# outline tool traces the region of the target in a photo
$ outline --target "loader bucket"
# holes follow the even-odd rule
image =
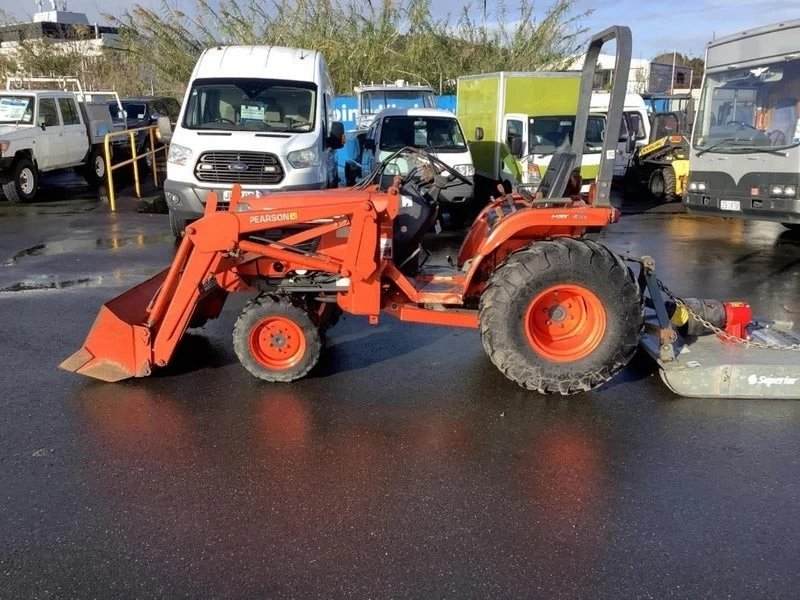
[[[62,369],[92,377],[103,381],[114,382],[133,377],[149,376],[151,369],[151,337],[147,322],[151,303],[162,285],[168,273],[168,269],[120,295],[108,302],[102,307],[82,348],[69,357],[59,365]]]

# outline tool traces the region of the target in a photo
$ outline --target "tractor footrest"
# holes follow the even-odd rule
[[[722,340],[713,334],[684,339],[680,338],[673,344],[675,360],[663,361],[660,354],[660,341],[655,335],[645,335],[639,345],[658,363],[662,380],[676,394],[687,397],[710,398],[789,399],[800,399],[800,352],[789,349],[762,348]],[[758,327],[750,331],[752,341],[776,345],[789,346],[800,343],[800,336],[793,332]]]
[[[447,267],[429,267],[419,273],[415,278],[415,285],[418,295],[418,302],[429,304],[461,304],[463,300],[463,294],[465,277],[463,272]]]

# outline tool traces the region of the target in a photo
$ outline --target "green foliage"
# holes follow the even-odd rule
[[[496,24],[477,23],[475,15],[481,13],[470,6],[465,6],[455,20],[451,16],[434,18],[430,0],[221,0],[217,9],[204,0],[197,0],[191,17],[165,0],[157,11],[138,6],[116,19],[110,17],[121,30],[123,50],[153,70],[156,79],[177,93],[186,85],[197,57],[204,48],[219,44],[269,44],[320,50],[327,58],[338,93],[351,93],[353,86],[362,81],[380,81],[401,78],[429,83],[442,93],[454,93],[456,78],[460,75],[501,70],[534,70],[544,68],[562,68],[581,50],[585,31],[579,24],[588,12],[573,15],[574,0],[557,0],[540,16],[534,9],[534,5],[524,0],[512,15],[501,2],[496,9]]]

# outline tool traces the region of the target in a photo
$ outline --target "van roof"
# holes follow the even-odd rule
[[[421,117],[436,117],[457,118],[455,114],[450,111],[444,109],[428,108],[386,108],[375,115],[375,119],[386,117],[402,116]]]
[[[607,109],[610,101],[610,92],[604,91],[593,91],[590,104],[590,109]],[[645,108],[646,106],[645,102],[641,95],[632,93],[625,94],[624,107],[630,107]]]
[[[195,67],[193,77],[198,79],[217,78],[265,78],[310,82],[316,81],[316,66],[321,53],[311,50],[278,46],[219,46],[206,49],[201,55]]]

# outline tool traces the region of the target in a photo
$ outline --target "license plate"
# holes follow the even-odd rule
[[[722,210],[735,211],[741,211],[740,205],[740,201],[724,200],[720,202],[720,207]]]

